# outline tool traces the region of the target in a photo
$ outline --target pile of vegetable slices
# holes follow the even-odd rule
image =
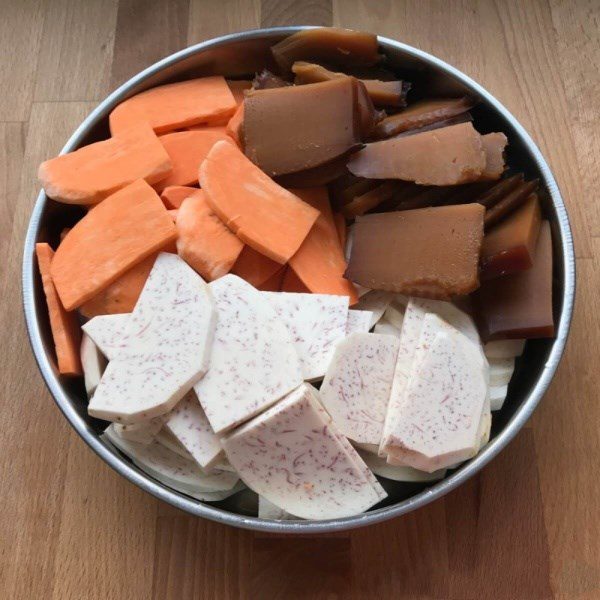
[[[201,501],[219,501],[248,487],[258,494],[260,518],[325,519],[357,515],[388,497],[376,476],[395,481],[433,481],[475,455],[489,441],[492,411],[501,410],[515,366],[527,338],[553,335],[551,234],[536,194],[537,184],[507,170],[503,154],[508,140],[501,132],[478,133],[469,112],[476,102],[468,98],[434,98],[410,102],[410,86],[389,69],[373,34],[334,29],[314,29],[296,33],[270,48],[278,72],[262,71],[253,80],[229,81],[218,74],[159,86],[126,99],[109,114],[111,137],[42,163],[39,178],[50,199],[87,208],[84,218],[62,233],[56,251],[45,241],[35,246],[61,376],[84,377],[89,415],[110,422],[102,437],[159,482]]]

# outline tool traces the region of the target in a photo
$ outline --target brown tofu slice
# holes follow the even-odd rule
[[[439,121],[444,121],[468,111],[475,105],[475,101],[467,96],[459,98],[450,98],[423,100],[410,105],[402,111],[394,115],[389,116],[378,123],[372,134],[375,139],[387,138],[409,130],[424,127]]]
[[[408,89],[400,80],[383,81],[375,79],[359,79],[364,85],[374,105],[379,106],[402,107],[406,106],[406,93]],[[295,75],[295,84],[306,84],[333,80],[348,77],[349,75],[339,72],[332,71],[320,65],[297,60],[292,66],[292,70]]]
[[[372,143],[354,154],[348,163],[348,168],[353,174],[361,177],[379,179],[399,179],[425,185],[453,185],[475,181],[479,179],[486,166],[486,157],[481,136],[473,127],[470,122],[456,125],[405,137],[400,137]]]
[[[348,279],[365,287],[384,290],[428,298],[449,299],[454,296],[468,294],[479,287],[478,264],[483,235],[484,207],[478,204],[465,204],[368,215],[357,217],[354,230],[354,240],[346,275]]]
[[[531,194],[523,206],[492,229],[485,235],[482,246],[481,261],[481,278],[485,280],[522,271],[531,268],[533,260],[541,222],[541,211],[539,201],[536,194]]]
[[[274,59],[284,73],[290,70],[294,62],[301,61],[324,62],[328,64],[339,66],[352,66],[357,67],[374,65],[380,61],[381,56],[378,52],[377,38],[373,33],[362,32],[339,28],[317,28],[297,32],[274,45],[271,49]]]
[[[526,271],[485,282],[477,294],[478,311],[480,331],[484,340],[534,338],[554,336],[554,326],[552,300],[552,241],[549,221],[544,221],[541,225],[536,247],[533,266]]]
[[[360,121],[357,105],[355,80],[349,78],[328,82],[255,91],[246,98],[244,106],[244,146],[246,155],[269,176],[278,176],[314,168],[343,155],[360,143]]]

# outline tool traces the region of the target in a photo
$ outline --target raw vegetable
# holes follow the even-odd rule
[[[277,184],[252,163],[240,150],[230,143],[221,141],[214,145],[200,169],[200,183],[205,192],[208,204],[223,221],[243,242],[277,262],[284,265],[296,252],[305,239],[318,216],[319,212]]]
[[[206,201],[203,190],[198,190],[184,201],[179,209],[176,223],[177,231],[177,250],[179,255],[206,280],[211,281],[224,275],[230,271],[242,251],[244,245],[223,223],[215,214]]]
[[[224,78],[220,76],[212,76],[158,86],[135,95],[118,105],[111,113],[109,119],[111,133],[114,137],[133,124],[147,123],[159,134],[199,124],[223,124],[233,113],[237,105],[234,97]]]
[[[175,225],[154,190],[144,180],[138,180],[105,200],[76,224],[60,244],[52,261],[51,270],[52,279],[66,311],[79,306],[116,280],[130,268],[177,237]]]
[[[55,253],[47,243],[37,243],[36,248],[36,254],[49,315],[50,325],[56,353],[58,370],[61,375],[77,376],[82,374],[82,369],[80,357],[80,345],[81,333],[77,321],[76,315],[65,310],[58,295],[51,277],[51,262]]]
[[[136,306],[128,321],[122,346],[108,366],[88,408],[89,415],[126,424],[150,419],[167,413],[208,370],[211,346],[216,324],[216,312],[209,287],[180,257],[162,252],[158,257]]]
[[[142,123],[125,129],[113,138],[87,145],[75,151],[46,161],[41,164],[38,171],[38,177],[46,193],[50,198],[64,203],[90,205],[97,203],[139,179],[143,179],[150,184],[155,184],[167,177],[171,171],[172,166],[170,157],[156,136],[148,126]]]

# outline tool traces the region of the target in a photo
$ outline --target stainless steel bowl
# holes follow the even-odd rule
[[[381,36],[379,41],[390,62],[407,80],[415,82],[415,90],[444,94],[468,93],[479,96],[483,102],[475,111],[476,124],[481,133],[499,129],[507,134],[510,142],[509,161],[513,167],[541,180],[543,211],[552,224],[555,262],[554,306],[557,328],[556,339],[529,341],[510,386],[509,396],[502,411],[495,413],[491,441],[476,457],[433,485],[402,484],[382,480],[390,496],[385,505],[358,516],[325,521],[267,521],[251,516],[256,507],[255,495],[244,492],[220,503],[205,504],[166,487],[141,471],[122,455],[103,443],[98,436],[105,423],[89,417],[86,410],[87,401],[82,384],[59,376],[56,369],[46,308],[34,258],[34,246],[37,241],[56,242],[63,226],[73,223],[82,213],[79,209],[49,201],[43,192],[39,194],[29,225],[24,251],[23,272],[23,293],[25,316],[32,347],[42,375],[59,408],[83,440],[109,465],[133,483],[162,500],[189,513],[238,527],[267,531],[298,533],[337,531],[364,526],[398,516],[425,505],[452,490],[472,476],[497,455],[516,435],[535,409],[549,385],[562,355],[569,331],[575,292],[575,260],[569,221],[558,187],[546,162],[534,142],[514,117],[488,92],[464,74],[439,59],[412,47]],[[234,77],[251,74],[269,60],[269,46],[278,40],[303,28],[287,27],[251,31],[222,37],[198,44],[163,59],[135,76],[106,98],[81,124],[64,147],[63,153],[108,136],[107,117],[112,108],[125,98],[157,84],[199,75],[222,74]]]

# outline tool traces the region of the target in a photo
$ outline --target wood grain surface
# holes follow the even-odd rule
[[[600,282],[600,93],[600,3],[596,0],[454,0],[450,1],[288,0],[46,0],[4,0],[0,30],[0,203],[0,406],[0,597],[10,599],[295,599],[477,599],[600,598],[600,405],[598,398],[600,351],[598,293]],[[575,234],[578,263],[578,297],[572,333],[564,359],[549,393],[517,439],[479,475],[447,497],[402,518],[362,530],[329,536],[291,538],[240,531],[188,516],[160,502],[123,480],[87,449],[60,414],[39,377],[26,337],[21,308],[20,273],[24,234],[38,188],[35,176],[38,162],[55,154],[82,119],[109,91],[148,64],[193,42],[248,28],[289,24],[331,24],[368,30],[410,43],[440,56],[479,81],[503,102],[533,135],[553,169],[567,203]]]

